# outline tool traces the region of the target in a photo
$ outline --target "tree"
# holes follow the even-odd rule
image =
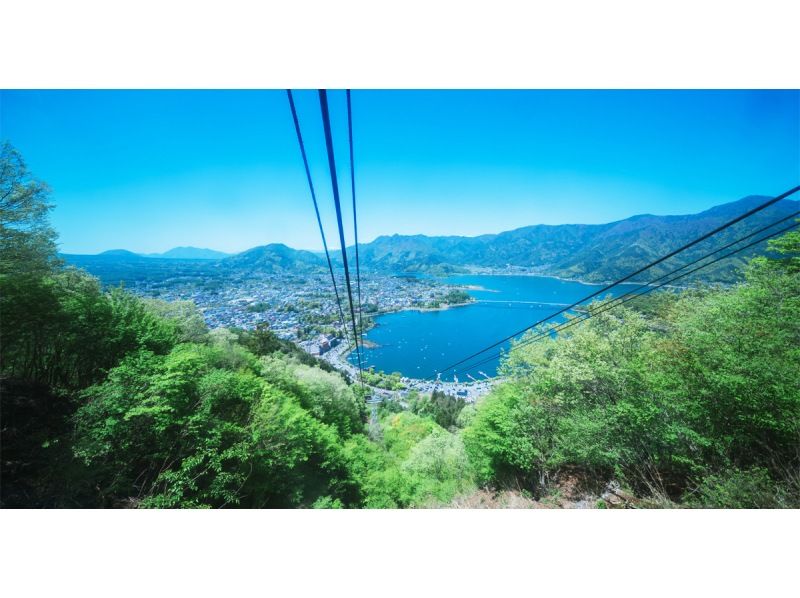
[[[424,416],[429,416],[438,424],[446,429],[453,429],[457,427],[458,417],[462,409],[466,406],[466,402],[463,398],[450,396],[443,392],[435,389],[430,396],[415,394],[408,399],[409,409],[414,413]]]
[[[752,259],[744,282],[732,287],[683,291],[649,303],[645,310],[623,307],[600,313],[555,337],[513,347],[500,368],[507,380],[476,406],[463,431],[465,445],[481,484],[519,486],[539,492],[561,471],[578,472],[601,487],[614,478],[638,493],[703,506],[759,506],[796,504],[800,497],[797,444],[800,426],[800,271],[796,266],[800,237],[787,234],[770,245],[778,256]]]
[[[754,261],[757,267],[765,261],[770,266],[790,274],[795,274],[800,272],[800,230],[794,230],[767,242],[769,249],[779,254],[779,257],[767,258],[756,258]]]
[[[165,301],[157,299],[148,299],[144,302],[153,313],[175,323],[178,330],[178,342],[201,342],[205,340],[208,334],[208,329],[202,315],[193,301]]]
[[[55,233],[49,222],[49,213],[53,206],[48,201],[50,191],[46,184],[32,176],[19,152],[6,142],[0,146],[0,277],[0,281],[10,276],[43,276],[51,271],[56,260]]]
[[[55,243],[56,234],[50,225],[48,215],[53,206],[48,202],[49,190],[45,183],[34,178],[28,170],[20,154],[7,142],[0,146],[0,320],[2,324],[0,351],[3,373],[15,377],[34,378],[40,367],[42,346],[51,332],[49,319],[57,310],[57,299],[46,277],[54,271],[57,262]]]
[[[347,437],[354,433],[362,432],[366,413],[366,408],[364,402],[345,381],[340,375],[328,372],[318,368],[299,363],[294,359],[278,353],[261,358],[261,372],[276,386],[298,398],[302,406],[319,420],[335,427],[341,436]]]
[[[458,435],[439,429],[424,438],[412,448],[402,467],[415,482],[413,503],[419,505],[435,501],[447,503],[457,494],[465,493],[473,488],[473,474],[463,441]]]

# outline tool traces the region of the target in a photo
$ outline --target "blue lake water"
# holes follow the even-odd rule
[[[399,372],[408,377],[425,378],[474,352],[530,325],[558,310],[598,290],[599,286],[544,277],[518,276],[465,275],[447,278],[446,282],[462,285],[478,286],[487,290],[472,290],[468,292],[478,301],[466,306],[437,311],[403,311],[376,317],[376,326],[366,334],[366,338],[379,346],[364,349],[365,366],[388,372]],[[457,368],[461,380],[467,380],[466,373],[481,379],[480,371],[493,377],[499,364],[498,358],[473,369]],[[639,285],[620,285],[611,295],[623,294]],[[356,363],[355,353],[350,356],[351,362]],[[507,349],[510,344],[506,343],[501,347]],[[499,347],[486,354],[498,351]]]

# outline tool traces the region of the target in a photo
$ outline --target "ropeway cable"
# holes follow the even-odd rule
[[[332,185],[343,263],[352,324],[358,363],[360,381],[363,388],[363,371],[353,298],[342,219],[339,190],[336,168],[326,89],[319,89],[319,97],[328,157],[328,161]]]
[[[347,328],[345,324],[345,319],[337,284],[333,269],[325,234],[322,224],[317,200],[302,136],[298,117],[291,90],[287,88],[287,94],[297,137],[310,190],[319,229],[335,295],[337,304],[342,332],[347,343]]]
[[[346,89],[348,124],[349,152],[350,173],[352,197],[353,219],[354,231],[356,278],[358,313],[358,327],[359,337],[362,338],[363,332],[362,297],[361,292],[359,251],[356,200],[354,165],[354,158],[352,120],[351,89]]]

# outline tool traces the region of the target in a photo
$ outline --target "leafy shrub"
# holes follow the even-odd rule
[[[448,503],[455,495],[468,492],[474,489],[472,470],[461,437],[441,429],[434,431],[414,446],[401,466],[415,481],[413,504],[421,505],[433,501]]]
[[[414,445],[440,427],[430,419],[421,417],[407,411],[403,411],[383,418],[380,423],[383,430],[384,445],[387,451],[395,457],[402,459],[406,457]]]
[[[545,466],[552,451],[552,420],[540,406],[528,400],[519,387],[509,384],[500,387],[478,405],[476,413],[470,424],[462,433],[467,452],[471,460],[479,482],[485,484],[498,483],[502,484],[533,483],[542,482],[546,473]]]
[[[733,469],[710,475],[702,479],[695,492],[687,498],[687,502],[693,506],[708,508],[777,508],[787,506],[785,493],[773,479],[765,468],[754,468],[747,470],[741,470]]]

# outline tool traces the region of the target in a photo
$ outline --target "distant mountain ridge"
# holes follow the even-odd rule
[[[605,224],[534,225],[500,233],[473,237],[409,235],[380,236],[371,242],[359,245],[359,258],[363,268],[386,272],[413,272],[443,275],[477,269],[512,272],[518,269],[537,274],[597,282],[618,279],[753,208],[769,198],[762,196],[750,196],[737,201],[717,206],[696,214],[661,216],[644,214]],[[198,274],[204,271],[214,275],[233,273],[306,273],[325,269],[324,254],[294,249],[278,242],[220,258],[209,257],[222,252],[193,248],[176,248],[158,256],[146,257],[121,249],[107,251],[95,256],[62,256],[69,261],[93,271],[108,269],[107,264],[126,264],[140,275],[139,270],[165,269],[171,259],[176,265],[184,263]],[[800,201],[783,200],[729,228],[717,235],[651,270],[636,280],[649,280],[781,218],[800,210]],[[697,273],[705,280],[728,282],[736,279],[738,267],[749,257],[764,251],[761,245]],[[332,251],[331,258],[340,265],[341,257],[338,251]],[[354,259],[354,247],[348,247],[348,255]],[[181,256],[196,256],[209,251],[206,258]]]
[[[231,254],[226,253],[206,248],[200,248],[189,246],[179,246],[171,249],[165,252],[161,253],[141,254],[147,257],[152,257],[170,259],[194,259],[213,260],[222,259],[230,256]]]
[[[163,253],[137,253],[123,249],[117,249],[107,250],[97,254],[79,254],[85,257],[117,259],[128,259],[132,260],[141,259],[167,259],[190,260],[219,260],[230,256],[231,254],[205,248],[199,248],[188,246],[182,246],[173,248]],[[66,255],[80,255],[78,254],[63,254]]]
[[[287,271],[304,272],[319,269],[323,266],[323,258],[309,251],[293,249],[280,242],[256,247],[223,259],[218,265],[222,268],[232,268],[244,270],[267,272]]]
[[[100,253],[95,256],[100,258],[119,259],[132,259],[134,260],[142,258],[143,256],[127,250],[123,249],[112,249]]]
[[[668,216],[644,214],[605,224],[533,225],[505,232],[474,237],[447,236],[403,235],[382,236],[358,247],[362,266],[387,271],[428,272],[435,274],[453,272],[472,267],[498,269],[512,267],[528,269],[540,274],[597,282],[619,278],[759,205],[769,198],[762,196],[749,196],[738,201],[714,207],[697,214]],[[800,201],[783,200],[731,227],[649,272],[641,281],[659,275],[800,209]],[[734,278],[736,268],[747,257],[760,251],[754,248],[704,271],[704,279],[725,281]]]

